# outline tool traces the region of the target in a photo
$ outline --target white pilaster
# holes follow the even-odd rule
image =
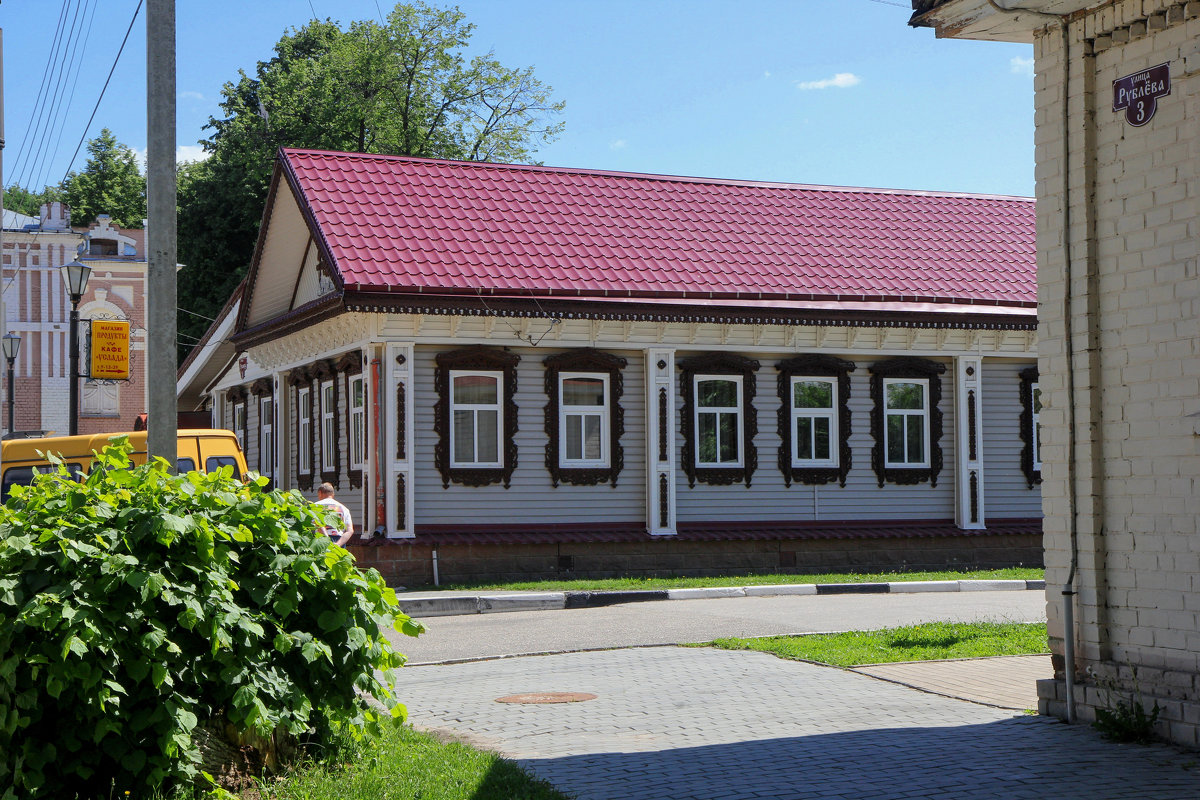
[[[650,348],[645,351],[646,375],[647,495],[647,529],[651,535],[674,535],[676,531],[676,499],[675,476],[676,447],[674,422],[676,402],[674,349]]]
[[[386,533],[391,538],[414,538],[414,424],[413,343],[392,343],[386,345],[383,365],[385,395],[379,399],[378,407],[386,420],[385,434],[381,449],[387,466],[385,484],[387,516]]]
[[[982,356],[956,356],[955,389],[955,432],[956,498],[955,511],[956,525],[963,529],[982,529],[986,527],[984,509],[984,489],[982,403]]]

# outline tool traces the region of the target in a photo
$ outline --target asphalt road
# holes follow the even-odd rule
[[[416,640],[393,632],[392,642],[409,657],[410,665],[542,653],[699,642],[726,636],[757,636],[879,628],[929,621],[1045,621],[1045,594],[1040,591],[1002,591],[998,592],[942,592],[903,594],[763,597],[645,602],[598,608],[479,614],[421,619],[428,631]]]

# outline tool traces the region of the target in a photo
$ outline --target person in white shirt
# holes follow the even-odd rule
[[[338,524],[323,527],[320,529],[338,545],[344,547],[352,537],[354,532],[352,517],[350,510],[343,504],[336,500],[334,487],[328,481],[318,487],[316,504],[324,507],[331,517],[338,519]]]

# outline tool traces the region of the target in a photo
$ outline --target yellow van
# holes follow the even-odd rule
[[[103,449],[113,437],[127,435],[134,451],[130,455],[133,465],[145,464],[147,455],[147,431],[4,440],[0,452],[0,500],[7,498],[11,486],[19,484],[26,485],[32,482],[35,468],[44,473],[51,465],[39,453],[55,452],[75,474],[86,473],[91,467],[94,452]],[[246,473],[246,463],[233,431],[211,429],[182,429],[178,431],[177,468],[179,472],[198,470],[208,472],[224,466],[233,466],[235,479]]]

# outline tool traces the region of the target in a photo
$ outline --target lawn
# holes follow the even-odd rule
[[[810,661],[844,667],[897,662],[1048,653],[1046,623],[1008,623],[998,622],[964,623],[932,622],[881,630],[744,639],[736,638],[719,639],[706,645],[731,650],[752,650],[772,653],[783,658]]]
[[[438,587],[426,586],[420,590],[471,590],[572,591],[634,590],[789,584],[810,584],[993,579],[1042,580],[1045,572],[1042,568],[1016,567],[1003,569],[972,571],[940,571],[872,573],[776,574],[759,574],[704,577],[638,577],[595,579],[553,580],[515,582],[493,582],[466,584],[444,584]]]

